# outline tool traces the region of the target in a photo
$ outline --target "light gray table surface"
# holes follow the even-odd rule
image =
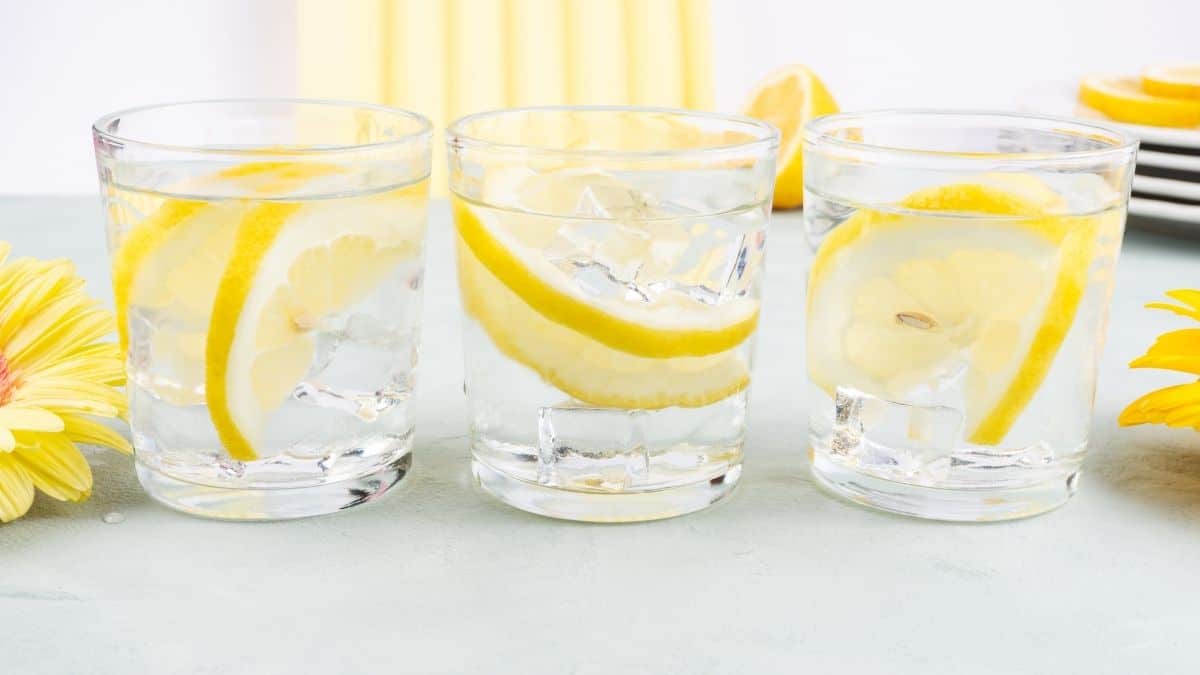
[[[1183,382],[1186,376],[1126,369],[1158,333],[1187,322],[1140,308],[1169,288],[1200,285],[1200,243],[1131,231],[1125,240],[1096,406],[1094,440],[1079,494],[1063,509],[1032,519],[988,526],[924,522],[874,512],[828,497],[808,477],[801,379],[802,277],[806,252],[798,214],[777,215],[771,229],[766,292],[743,481],[731,498],[703,512],[663,522],[601,526],[549,520],[508,508],[475,490],[468,471],[459,333],[446,204],[437,201],[431,215],[415,467],[403,488],[377,503],[332,516],[290,522],[242,524],[200,520],[162,508],[139,491],[130,459],[110,452],[92,454],[96,491],[86,504],[62,504],[40,495],[28,517],[0,528],[0,674],[17,674],[578,673],[1196,673],[1200,663],[1200,434],[1154,427],[1118,428],[1114,419],[1124,403],[1152,387]],[[98,199],[87,197],[0,198],[0,239],[12,241],[16,255],[72,258],[97,296],[111,298]],[[109,512],[124,514],[123,523],[103,522]]]

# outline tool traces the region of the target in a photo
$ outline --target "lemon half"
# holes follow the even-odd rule
[[[793,65],[774,72],[755,88],[744,110],[745,114],[772,123],[780,130],[781,136],[773,205],[777,208],[793,208],[803,204],[804,190],[803,185],[802,126],[815,117],[838,112],[838,105],[818,76],[805,66]]]

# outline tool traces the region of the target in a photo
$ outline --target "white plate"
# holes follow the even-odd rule
[[[1163,219],[1197,226],[1197,230],[1200,231],[1200,206],[1192,206],[1152,200],[1139,197],[1134,197],[1130,201],[1128,210],[1131,215]]]
[[[1027,112],[1078,118],[1127,131],[1146,143],[1183,148],[1200,149],[1200,128],[1191,129],[1183,128],[1158,127],[1117,122],[1108,119],[1100,113],[1080,104],[1077,99],[1078,83],[1058,83],[1031,90],[1025,97],[1025,103],[1019,107]]]
[[[1200,175],[1200,156],[1192,156],[1139,149],[1137,156],[1137,164],[1142,165],[1196,172]]]
[[[1146,176],[1135,175],[1133,179],[1133,191],[1140,193],[1144,193],[1148,195],[1158,195],[1193,200],[1200,200],[1200,183],[1196,183]]]

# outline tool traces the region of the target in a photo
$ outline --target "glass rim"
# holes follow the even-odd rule
[[[103,115],[92,124],[92,132],[96,137],[128,147],[139,147],[172,152],[223,155],[262,155],[266,149],[272,154],[287,155],[323,155],[402,146],[424,138],[430,138],[433,133],[433,124],[426,116],[413,111],[384,105],[341,99],[270,97],[227,98],[182,100],[154,103],[122,109]],[[355,109],[381,113],[414,121],[419,125],[417,129],[394,138],[364,143],[312,146],[289,146],[281,148],[265,144],[233,147],[208,146],[141,140],[132,135],[110,132],[103,128],[116,119],[155,111],[203,105],[222,105],[261,104],[306,105],[336,109]]]
[[[804,125],[802,135],[804,143],[815,146],[829,146],[878,157],[903,158],[915,164],[942,166],[950,164],[979,164],[985,162],[1000,162],[1008,166],[1089,163],[1116,159],[1134,153],[1140,141],[1135,135],[1111,126],[1069,117],[994,110],[964,110],[925,108],[890,108],[856,112],[836,113],[815,118]],[[997,129],[1005,122],[1015,129],[1034,129],[1043,124],[1049,131],[1086,136],[1107,143],[1110,147],[1082,150],[1025,152],[961,152],[942,150],[925,150],[915,147],[883,145],[835,137],[832,132],[859,121],[864,127],[877,120],[901,119],[911,117],[918,120],[959,119],[995,120]]]
[[[494,109],[470,114],[457,118],[445,128],[447,147],[454,149],[469,148],[514,153],[585,158],[622,159],[637,160],[730,154],[742,151],[766,150],[772,153],[779,147],[781,133],[773,124],[749,116],[661,106],[617,105],[545,105]],[[647,150],[577,149],[528,144],[496,142],[464,132],[466,126],[478,120],[532,113],[565,113],[569,112],[626,113],[642,113],[671,115],[683,118],[694,118],[740,125],[759,132],[754,138],[745,141],[700,147]]]

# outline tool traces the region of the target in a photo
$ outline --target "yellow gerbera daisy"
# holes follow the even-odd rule
[[[1120,414],[1119,423],[1124,426],[1146,423],[1158,423],[1173,427],[1189,427],[1200,431],[1200,381],[1156,390],[1136,400]],[[1145,354],[1129,364],[1135,368],[1159,368],[1200,375],[1200,329],[1193,328],[1169,332],[1161,335]],[[1200,290],[1181,289],[1168,292],[1168,296],[1182,304],[1163,303],[1148,303],[1147,308],[1163,309],[1200,322]]]
[[[23,258],[6,263],[11,246],[0,241],[0,521],[9,522],[28,512],[36,489],[58,500],[81,501],[89,496],[93,479],[88,465],[75,443],[102,445],[127,453],[132,452],[127,440],[92,416],[125,418],[128,410],[124,396],[114,388],[124,383],[123,363],[117,344],[96,342],[113,331],[113,316],[82,292],[84,283],[68,260],[45,261]]]

